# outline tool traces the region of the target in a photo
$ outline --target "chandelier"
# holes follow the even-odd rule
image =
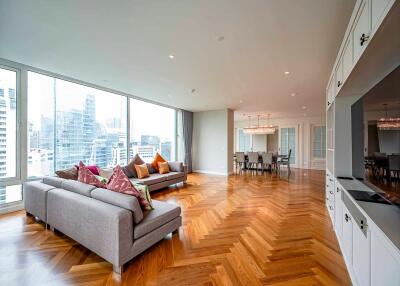
[[[400,117],[393,118],[389,117],[388,118],[387,109],[387,104],[384,104],[386,117],[380,118],[377,122],[377,128],[380,130],[400,130]]]
[[[246,134],[256,134],[254,135],[263,134],[274,134],[276,130],[276,129],[274,126],[270,125],[266,125],[260,126],[259,123],[260,115],[258,115],[258,122],[257,126],[251,126],[251,116],[249,116],[249,127],[247,127],[243,128],[243,132]],[[269,120],[269,113],[268,115],[268,122]]]

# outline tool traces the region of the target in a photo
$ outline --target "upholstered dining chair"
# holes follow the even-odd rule
[[[240,172],[244,169],[245,165],[245,153],[243,152],[236,152],[236,173],[237,171],[238,166],[239,168],[239,172]]]
[[[262,170],[264,173],[264,170],[269,168],[272,172],[273,156],[273,154],[272,153],[262,152],[261,157],[262,155]]]
[[[250,170],[251,172],[255,166],[256,172],[258,172],[259,159],[259,155],[258,152],[248,152],[248,166]]]
[[[400,177],[400,155],[389,155],[388,158],[388,175],[391,182],[392,180],[392,173],[394,178],[395,176],[397,182]]]
[[[290,162],[291,154],[292,150],[290,149],[289,148],[289,152],[287,157],[283,157],[278,160],[278,169],[280,172],[281,168],[279,167],[283,166],[287,166],[288,170],[288,176],[290,175],[291,171],[290,166]]]

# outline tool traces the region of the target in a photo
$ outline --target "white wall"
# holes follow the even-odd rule
[[[193,125],[193,152],[192,156],[194,172],[201,172],[225,175],[232,172],[233,164],[232,160],[234,151],[233,152],[234,138],[233,133],[234,129],[233,118],[233,111],[228,109],[220,110],[200,112],[194,112]]]
[[[312,127],[315,125],[326,125],[326,119],[324,115],[322,116],[311,117],[289,118],[281,118],[271,119],[267,122],[268,121],[260,119],[260,125],[271,124],[280,127],[296,126],[298,131],[297,157],[295,158],[299,161],[298,167],[302,168],[311,169],[325,169],[325,159],[319,159],[317,160],[312,158],[312,152],[311,147],[312,141]],[[235,121],[235,135],[238,128],[248,127],[248,120],[242,120],[240,121]],[[237,135],[235,138],[235,150],[238,151],[238,146]],[[254,150],[254,141],[253,144],[253,151],[263,151],[256,148]],[[265,142],[267,146],[268,142]]]

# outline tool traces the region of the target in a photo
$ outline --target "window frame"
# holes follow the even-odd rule
[[[93,88],[125,97],[127,101],[126,108],[127,106],[127,160],[129,160],[130,146],[130,98],[169,108],[175,110],[174,139],[174,151],[175,159],[177,159],[177,112],[179,108],[163,104],[134,95],[80,80],[20,63],[0,58],[0,67],[9,70],[17,72],[16,87],[16,98],[17,102],[16,111],[16,160],[16,176],[14,177],[0,179],[0,186],[20,185],[28,181],[32,181],[40,179],[42,177],[32,177],[28,178],[28,106],[28,72],[32,72],[62,80],[81,85],[86,87]],[[23,208],[23,202],[24,198],[20,201],[8,203],[0,205],[0,214],[10,210],[14,211]]]
[[[4,187],[12,185],[17,185],[22,183],[22,176],[21,171],[23,166],[22,164],[21,151],[20,153],[21,147],[21,116],[21,69],[12,65],[9,65],[0,61],[0,69],[8,70],[16,73],[16,84],[15,88],[16,102],[16,124],[15,129],[16,143],[15,150],[16,154],[15,161],[16,159],[15,166],[15,176],[10,177],[0,178],[0,186]],[[6,93],[3,94],[6,96]]]

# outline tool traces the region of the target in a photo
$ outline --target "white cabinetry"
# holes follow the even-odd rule
[[[341,57],[338,62],[335,72],[335,76],[336,80],[335,85],[336,94],[338,93],[343,84],[343,58]]]
[[[352,255],[353,259],[352,266],[354,274],[357,280],[359,285],[367,286],[370,285],[370,233],[367,229],[365,235],[358,224],[353,221],[352,229],[353,231],[353,250]]]
[[[346,264],[348,265],[352,265],[352,261],[353,235],[353,228],[352,219],[350,213],[347,209],[343,204],[342,217],[342,226],[343,224],[342,233],[342,240],[341,238],[342,246],[342,250],[344,257],[345,255]]]
[[[343,212],[343,205],[341,197],[342,195],[342,191],[341,187],[337,184],[335,186],[335,231],[339,239],[341,238],[342,234],[343,218],[342,220]]]
[[[353,44],[354,58],[356,62],[361,55],[368,43],[370,34],[370,25],[369,0],[362,1],[358,15],[354,24],[353,37]]]
[[[345,44],[342,59],[343,78],[343,82],[346,80],[350,73],[352,69],[353,65],[353,40],[352,42],[353,38],[349,36]]]
[[[371,5],[371,19],[372,29],[375,30],[376,26],[380,24],[385,13],[384,13],[390,2],[394,2],[390,0],[372,0]]]
[[[392,285],[400,285],[400,255],[399,250],[395,248],[387,238],[383,235],[379,229],[372,229],[371,232],[371,286]]]

